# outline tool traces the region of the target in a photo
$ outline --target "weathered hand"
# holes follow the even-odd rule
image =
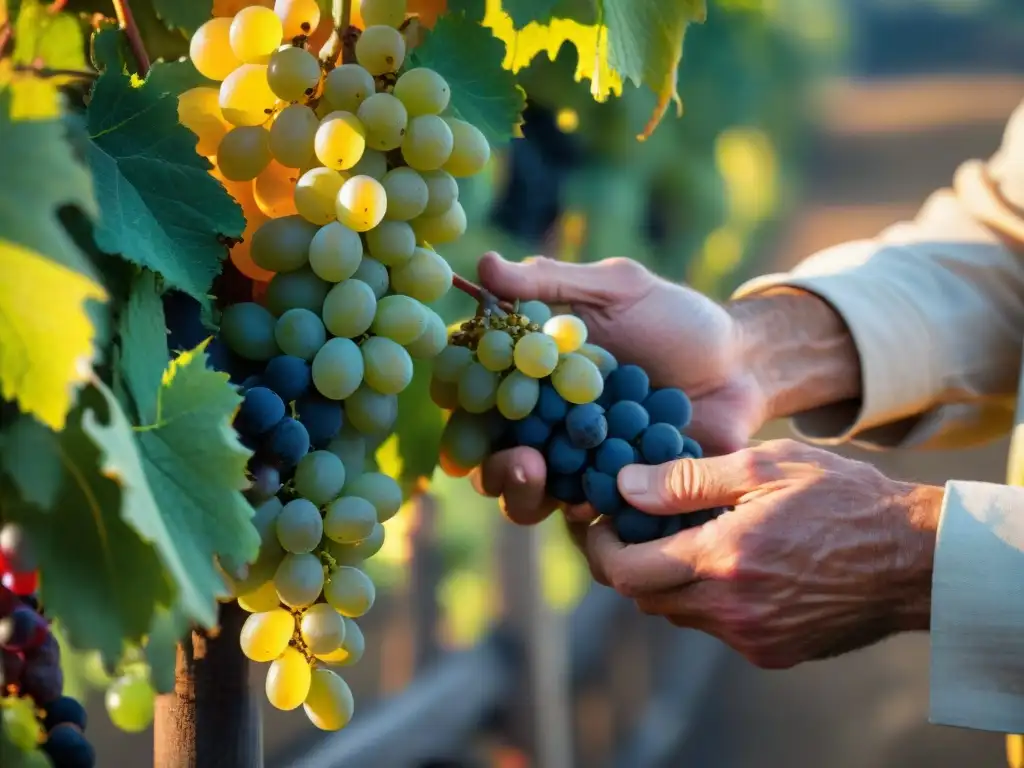
[[[620,362],[640,364],[649,374],[654,385],[680,387],[694,400],[693,422],[688,430],[710,454],[741,449],[765,419],[765,401],[756,380],[743,368],[735,322],[722,307],[696,291],[658,278],[639,264],[628,259],[612,259],[589,265],[571,264],[538,257],[513,264],[490,252],[478,264],[482,284],[499,297],[540,300],[552,304],[567,304],[587,323],[590,340],[608,349]],[[540,521],[556,507],[544,494],[546,471],[542,456],[532,449],[520,448],[494,455],[476,475],[477,490],[492,496],[501,496],[507,515],[514,521],[525,525]]]
[[[890,480],[872,466],[789,440],[777,440],[724,456],[652,466],[630,465],[619,474],[619,489],[635,507],[656,514],[671,514],[722,505],[736,507],[708,524],[655,542],[624,546],[604,519],[589,527],[583,547],[595,577],[635,600],[643,612],[664,616],[676,625],[696,628],[714,635],[763,668],[782,668],[863,647],[897,631],[927,628],[933,552],[943,489]]]

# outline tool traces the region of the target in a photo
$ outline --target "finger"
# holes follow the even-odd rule
[[[565,508],[564,513],[567,520],[576,523],[584,523],[588,524],[597,519],[599,515],[589,503],[584,503],[569,506]]]
[[[628,503],[641,510],[653,514],[672,514],[702,510],[711,507],[733,505],[745,494],[757,488],[766,478],[763,471],[768,469],[764,462],[756,460],[757,455],[748,449],[729,454],[700,459],[681,459],[656,466],[630,465],[622,469],[617,477],[619,490]]]
[[[590,570],[592,578],[598,583],[608,587],[608,581],[604,578],[604,574],[592,567],[588,555],[587,546],[588,532],[590,528],[594,523],[590,522],[580,523],[566,520],[566,526],[570,539],[586,561]]]
[[[629,597],[635,597],[688,585],[700,580],[705,545],[699,536],[699,528],[681,532],[669,538],[642,544],[624,545],[610,526],[602,520],[588,529],[587,554],[592,570],[599,571],[616,590]]]
[[[610,259],[593,264],[580,264],[558,261],[543,257],[533,257],[520,262],[508,262],[496,253],[490,252],[481,257],[477,268],[482,285],[499,297],[513,297],[524,300],[538,300],[551,304],[585,304],[603,306],[616,302],[627,290],[634,290],[640,272],[644,269],[629,259]]]
[[[716,604],[721,605],[723,600],[715,601],[715,592],[720,589],[720,585],[711,581],[704,581],[691,584],[683,588],[657,592],[651,592],[638,596],[635,600],[641,611],[653,615],[672,616],[683,618],[692,623],[707,625],[714,620],[713,609]]]
[[[473,473],[473,485],[484,495],[502,497],[503,510],[510,520],[521,525],[536,524],[548,516],[555,507],[555,502],[547,497],[545,492],[546,468],[543,456],[534,449],[522,447],[500,452],[488,458],[484,465]]]

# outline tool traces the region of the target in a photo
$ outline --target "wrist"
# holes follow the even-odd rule
[[[764,399],[767,420],[791,416],[815,408],[855,399],[861,395],[861,377],[859,355],[848,329],[839,314],[825,301],[809,292],[782,287],[758,295],[730,302],[726,307],[734,322],[738,352],[742,365],[755,381]]]
[[[888,581],[886,601],[892,616],[894,628],[899,631],[927,630],[930,625],[932,581],[938,526],[945,490],[940,486],[906,483],[900,483],[891,508],[896,526],[899,531]]]

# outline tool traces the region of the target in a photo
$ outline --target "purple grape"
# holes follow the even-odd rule
[[[49,634],[41,647],[25,653],[25,664],[21,679],[21,690],[41,706],[56,701],[63,693],[63,674],[60,664],[60,649],[56,638]]]
[[[41,748],[50,758],[56,768],[94,768],[96,764],[95,750],[78,728],[70,723],[65,723],[57,726],[49,732],[47,739]]]
[[[576,406],[569,410],[565,422],[566,430],[571,441],[577,448],[587,450],[595,448],[604,441],[608,433],[608,427],[603,408],[595,403],[589,403]]]
[[[265,448],[269,454],[281,465],[287,467],[295,466],[302,457],[309,451],[310,443],[308,432],[302,423],[290,417],[285,417],[275,427],[268,436]]]
[[[45,620],[32,609],[21,604],[13,610],[10,615],[0,620],[0,648],[7,651],[24,651],[40,647],[49,635],[49,627]]]
[[[304,396],[309,389],[312,382],[310,364],[298,357],[286,355],[279,355],[269,361],[263,374],[264,385],[278,394],[284,402],[293,402]]]
[[[644,401],[643,405],[649,413],[651,422],[656,423],[668,423],[680,430],[684,430],[692,418],[692,405],[686,394],[681,390],[674,388],[666,388],[652,391]]]
[[[275,392],[265,387],[254,387],[246,392],[235,420],[236,429],[245,436],[259,436],[265,434],[273,428],[284,418],[286,409],[281,397]]]
[[[616,478],[591,468],[584,473],[582,482],[583,490],[587,500],[600,515],[614,515],[622,509],[624,502],[618,490]]]
[[[645,513],[632,507],[628,507],[614,517],[614,527],[621,541],[627,544],[637,544],[654,540],[662,536],[663,522],[662,518]]]
[[[311,445],[316,448],[324,447],[339,433],[343,425],[343,410],[341,404],[337,401],[330,400],[317,394],[309,394],[296,401],[296,410],[299,421],[305,426],[309,435]]]
[[[610,373],[606,382],[606,389],[610,391],[613,402],[626,400],[641,403],[648,397],[650,384],[649,377],[643,369],[635,365],[622,365]]]
[[[565,431],[560,431],[551,438],[546,450],[546,463],[552,473],[569,475],[581,472],[587,460],[587,451],[574,446]]]
[[[597,470],[605,474],[616,477],[621,469],[626,466],[634,463],[635,453],[633,446],[621,438],[609,438],[602,443],[595,452],[594,465]]]
[[[678,429],[669,424],[657,423],[648,427],[640,437],[640,449],[644,459],[649,465],[659,465],[673,460],[682,454],[684,446],[684,440]]]
[[[624,400],[615,403],[609,408],[606,417],[608,424],[608,433],[609,437],[622,439],[632,443],[648,426],[651,420],[647,411],[641,404],[628,400]]]
[[[83,731],[87,729],[87,712],[81,703],[75,699],[67,696],[62,696],[45,707],[45,713],[44,728],[48,731],[53,730],[56,726],[67,723],[73,724]]]

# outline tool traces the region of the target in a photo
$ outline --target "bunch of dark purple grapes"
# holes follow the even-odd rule
[[[496,447],[529,446],[545,455],[548,472],[548,494],[566,504],[589,503],[597,513],[610,517],[621,540],[626,543],[640,543],[655,540],[704,523],[720,515],[725,510],[717,508],[668,516],[647,514],[627,504],[618,490],[617,477],[622,468],[631,464],[657,465],[683,458],[700,458],[704,454],[698,442],[684,433],[693,413],[690,400],[682,390],[674,388],[652,389],[646,372],[637,365],[621,365],[608,373],[602,394],[595,402],[575,406],[567,403],[548,382],[542,385],[537,405],[527,418],[512,422]]]

